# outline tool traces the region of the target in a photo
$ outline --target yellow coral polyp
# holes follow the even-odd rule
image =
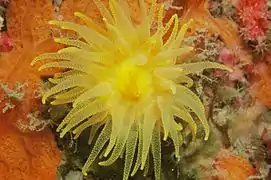
[[[45,93],[42,100],[44,104],[49,96],[54,99],[51,103],[55,105],[59,104],[72,103],[73,107],[58,127],[61,137],[71,130],[77,139],[86,128],[91,127],[90,136],[91,143],[94,135],[99,132],[98,137],[88,158],[82,170],[83,174],[87,173],[88,169],[101,152],[107,159],[98,164],[107,166],[113,163],[124,153],[124,169],[123,180],[127,179],[135,174],[140,167],[141,171],[149,165],[149,152],[152,153],[154,168],[155,179],[160,179],[161,161],[161,133],[164,140],[171,138],[175,147],[175,154],[178,158],[181,152],[179,150],[182,143],[182,123],[187,123],[191,129],[193,141],[197,134],[197,125],[194,121],[194,115],[199,119],[205,131],[204,139],[207,140],[209,135],[209,127],[205,115],[205,109],[200,99],[189,89],[193,84],[193,80],[187,75],[200,72],[207,68],[217,68],[229,70],[226,66],[211,62],[186,63],[176,64],[178,58],[191,52],[193,47],[182,46],[182,40],[191,21],[179,28],[179,23],[177,15],[173,15],[167,24],[163,25],[164,5],[161,6],[157,17],[156,10],[159,5],[153,0],[149,11],[146,6],[144,0],[139,0],[140,10],[140,24],[132,22],[125,0],[109,0],[109,11],[100,0],[94,0],[103,17],[105,28],[101,27],[86,16],[78,12],[74,14],[83,20],[86,25],[81,25],[73,23],[53,20],[49,23],[65,29],[76,31],[82,39],[56,38],[56,42],[69,46],[55,53],[48,53],[42,54],[33,60],[32,65],[42,60],[49,59],[53,60],[42,65],[39,70],[47,68],[63,68],[69,70],[57,74],[49,80],[56,85]],[[164,43],[163,38],[172,25],[173,29],[168,39]],[[158,21],[157,30],[153,28],[153,21]]]

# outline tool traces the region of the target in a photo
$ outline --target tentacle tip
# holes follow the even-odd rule
[[[63,127],[62,123],[61,123],[56,130],[56,132],[60,133],[58,132],[62,131]],[[63,134],[62,132],[61,134]]]
[[[168,137],[168,133],[165,133],[163,139],[163,141],[166,141]]]
[[[54,41],[58,43],[61,41],[61,38],[54,38]]]
[[[56,20],[52,20],[48,21],[49,26],[50,25],[54,25],[58,23],[58,21]]]
[[[75,13],[74,11],[74,16],[79,16],[77,15],[82,14],[80,12],[76,11]]]
[[[106,166],[106,164],[103,160],[102,162],[97,163],[101,166]]]
[[[177,91],[175,85],[171,85],[173,86],[170,88],[173,95],[175,95]]]
[[[233,69],[228,67],[227,69],[231,74],[234,70]]]
[[[48,78],[48,81],[51,82],[55,79],[52,78]]]
[[[53,101],[49,104],[56,106],[54,105],[58,105],[60,104],[56,102],[58,101]]]
[[[74,136],[73,138],[74,140],[78,139],[78,136]]]
[[[61,49],[56,52],[58,53],[62,53],[66,51],[65,47],[64,49]]]
[[[144,170],[144,165],[141,165],[140,170]]]
[[[78,105],[78,101],[77,103],[76,101],[72,103],[72,107],[74,108]]]
[[[186,48],[188,48],[188,51],[193,51],[194,49],[194,47],[190,46]]]
[[[82,171],[83,176],[87,176],[87,173],[84,171]]]
[[[84,14],[78,11],[76,11],[75,13],[74,11],[74,16],[79,17],[85,16],[84,15]]]
[[[106,157],[108,156],[109,152],[106,151],[103,156]]]
[[[34,60],[29,64],[32,66],[34,66],[36,63],[36,61]]]
[[[42,104],[46,104],[46,99],[48,98],[42,98]]]
[[[189,25],[194,22],[194,19],[192,18],[188,21],[188,25]]]
[[[205,136],[204,140],[207,141],[209,137],[209,134]]]

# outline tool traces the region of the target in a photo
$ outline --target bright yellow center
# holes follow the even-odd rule
[[[133,60],[135,58],[139,59],[137,58],[139,57],[135,57],[133,59],[129,59],[125,61],[120,65],[116,68],[116,73],[115,86],[125,99],[132,101],[137,101],[144,96],[150,92],[152,88],[151,89],[152,83],[152,77],[151,75],[144,66],[144,62],[141,61],[136,63]],[[137,64],[137,63],[141,63],[141,65]]]

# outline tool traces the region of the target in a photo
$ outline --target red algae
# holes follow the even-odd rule
[[[266,0],[240,0],[238,4],[237,3],[238,18],[242,25],[241,31],[244,36],[245,40],[258,40],[258,38],[266,36],[269,24],[268,20],[271,18],[271,14],[268,11],[268,4],[267,6],[268,1]]]

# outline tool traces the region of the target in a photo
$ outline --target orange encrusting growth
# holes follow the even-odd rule
[[[261,62],[254,68],[254,73],[252,77],[250,91],[251,95],[261,102],[263,104],[269,108],[271,108],[271,90],[270,92],[271,86],[271,65],[267,64],[269,63]]]
[[[29,64],[30,60],[34,57],[37,52],[42,52],[54,50],[58,50],[58,47],[53,45],[53,42],[50,40],[46,40],[38,45],[38,47],[31,47],[32,51],[27,48],[23,48],[18,51],[13,51],[2,58],[0,62],[0,79],[2,84],[8,85],[9,89],[15,89],[16,81],[22,84],[26,83],[27,84],[24,88],[23,93],[24,91],[24,96],[21,102],[15,101],[13,102],[17,105],[15,110],[7,111],[6,113],[2,113],[2,109],[4,108],[6,101],[4,98],[6,95],[4,91],[0,88],[0,107],[1,111],[0,116],[0,120],[4,119],[8,119],[13,121],[17,121],[18,119],[22,119],[26,120],[27,114],[31,112],[34,108],[38,108],[39,104],[40,104],[39,99],[35,98],[37,95],[37,90],[40,85],[42,76],[50,76],[50,74],[57,71],[49,71],[41,73],[37,73],[34,68],[30,67]]]
[[[1,55],[0,64],[0,80],[2,84],[6,84],[10,89],[14,89],[16,82],[23,84],[27,84],[24,89],[24,96],[22,102],[13,102],[16,106],[16,110],[7,111],[4,115],[2,112],[6,102],[6,100],[2,98],[6,95],[0,87],[0,120],[5,119],[16,122],[19,119],[27,120],[26,115],[31,112],[34,108],[38,108],[40,102],[34,97],[37,95],[36,91],[40,84],[42,76],[50,76],[58,70],[50,70],[42,72],[38,72],[29,65],[30,61],[39,53],[58,50],[62,46],[54,44],[53,40],[49,36],[47,21],[48,18],[53,18],[53,7],[51,3],[47,1],[25,1],[22,0],[18,1],[11,1],[7,13],[8,31],[12,41],[14,44],[14,48],[10,53]],[[45,7],[48,11],[44,11]]]
[[[1,119],[0,124],[0,180],[10,180],[8,179],[16,180],[52,180],[56,179],[56,171],[61,159],[59,151],[54,140],[54,136],[52,134],[49,129],[43,130],[42,132],[24,133],[21,132],[12,125],[5,119]]]
[[[34,47],[41,42],[45,40],[50,39],[51,35],[50,36],[49,26],[47,23],[47,21],[55,17],[54,13],[54,9],[52,3],[46,0],[17,0],[15,1],[10,1],[7,11],[7,23],[8,33],[12,41],[15,50],[20,50],[22,47],[31,49],[31,47]]]
[[[7,20],[8,32],[14,47],[11,53],[1,54],[0,61],[0,80],[2,85],[4,84],[8,85],[9,89],[14,89],[16,82],[29,84],[24,89],[24,96],[21,102],[15,101],[11,102],[17,107],[4,113],[2,111],[8,100],[3,97],[7,95],[0,87],[0,180],[48,180],[52,180],[56,179],[56,175],[57,167],[60,162],[60,152],[56,145],[52,132],[47,128],[39,132],[35,132],[23,133],[16,125],[18,121],[27,121],[27,115],[32,111],[39,108],[40,100],[35,98],[35,92],[40,83],[40,77],[44,75],[47,76],[51,75],[52,71],[38,73],[28,64],[37,53],[53,50],[57,50],[59,46],[54,45],[52,41],[49,37],[48,27],[45,16],[52,18],[53,13],[53,8],[50,2],[45,0],[35,0],[31,1],[23,0],[10,1],[7,13]]]
[[[256,175],[256,169],[254,169],[250,163],[245,158],[241,157],[238,156],[231,152],[229,152],[226,150],[222,150],[217,157],[213,165],[214,167],[217,171],[219,180],[243,180],[247,179],[251,176]]]

